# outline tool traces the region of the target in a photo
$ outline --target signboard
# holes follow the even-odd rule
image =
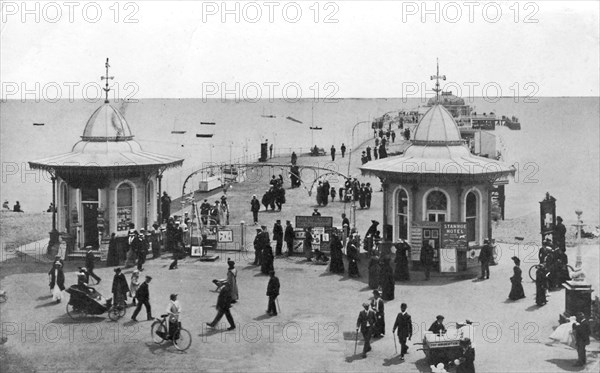
[[[218,236],[217,238],[218,242],[229,243],[229,242],[233,242],[233,231],[229,229],[218,230]]]
[[[422,245],[422,228],[418,226],[412,226],[410,230],[410,243],[412,248],[411,253],[411,261],[420,261],[420,249]]]
[[[467,236],[467,222],[443,222],[441,228],[442,242],[440,252],[441,259],[440,262],[440,272],[457,272],[458,268],[457,251],[465,251],[468,249]]]
[[[295,223],[295,228],[320,227],[333,227],[333,217],[319,216],[296,216]]]

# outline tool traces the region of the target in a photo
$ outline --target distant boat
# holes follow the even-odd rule
[[[291,121],[295,121],[294,122],[300,123],[302,124],[303,122],[292,117],[289,116],[285,118]]]
[[[322,127],[314,126],[316,127],[308,127],[312,130],[322,130]]]
[[[196,137],[199,138],[212,138],[213,136],[213,134],[198,134],[197,132]]]
[[[214,122],[200,122],[201,125],[216,125],[216,123]]]
[[[34,126],[43,126],[46,124],[44,123],[33,123]]]
[[[184,134],[188,131],[179,131],[173,130],[175,131],[171,131],[171,134]]]
[[[261,117],[268,118],[276,118],[276,116],[274,115],[261,115]],[[291,120],[294,120],[289,117],[287,118]]]

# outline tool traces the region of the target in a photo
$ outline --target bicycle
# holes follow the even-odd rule
[[[543,265],[541,264],[535,264],[531,266],[528,272],[528,274],[531,280],[535,282],[536,280],[536,273],[539,268],[543,267]],[[567,266],[570,271],[574,271],[574,269],[571,265],[567,265]]]
[[[167,320],[168,314],[163,314],[152,323],[151,328],[151,334],[153,341],[157,344],[162,344],[166,340],[171,340],[176,349],[180,351],[185,351],[191,346],[192,338],[191,333],[186,329],[182,328],[180,322],[176,322],[176,330],[172,332],[173,337],[172,339],[169,332],[167,329]]]

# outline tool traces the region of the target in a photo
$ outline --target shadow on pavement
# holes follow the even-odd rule
[[[577,372],[575,371],[580,371],[584,370],[585,367],[579,366],[574,366],[577,360],[575,356],[573,359],[551,359],[545,360],[548,362],[554,364],[559,368],[566,371]],[[575,355],[576,355],[577,354],[574,350]]]
[[[400,355],[399,354],[389,359],[384,359],[384,363],[381,365],[385,366],[389,366],[401,364],[405,362],[405,361],[400,359]]]
[[[358,353],[349,357],[345,357],[347,358],[345,359],[347,363],[351,363],[356,360],[363,360],[362,353]]]

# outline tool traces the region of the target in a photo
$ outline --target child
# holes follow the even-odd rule
[[[331,200],[333,203],[336,196],[336,190],[334,186],[332,189],[331,187],[331,191],[330,194],[331,196]]]
[[[134,270],[131,276],[130,287],[130,295],[133,299],[133,305],[136,305],[136,293],[141,283],[139,279],[139,270],[135,269],[137,270]]]

